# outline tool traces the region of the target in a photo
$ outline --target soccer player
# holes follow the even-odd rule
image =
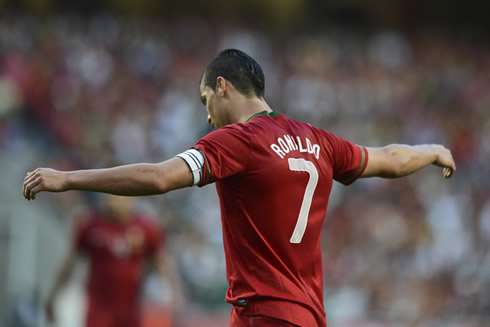
[[[46,309],[46,316],[49,323],[53,323],[57,321],[55,306],[60,292],[66,284],[73,271],[78,257],[85,256],[89,259],[88,281],[86,285],[87,307],[85,326],[90,327],[138,327],[142,325],[140,294],[141,285],[144,279],[145,263],[149,262],[153,263],[161,278],[166,278],[173,287],[173,309],[178,309],[176,305],[181,305],[181,293],[179,277],[167,252],[162,246],[162,236],[159,226],[150,219],[134,212],[131,207],[131,198],[108,195],[105,210],[94,210],[86,213],[76,228],[73,243],[63,261],[47,300]]]
[[[293,120],[270,108],[264,98],[264,77],[262,69],[254,59],[239,50],[229,49],[221,52],[205,69],[200,82],[201,99],[208,112],[208,122],[217,129],[199,140],[194,147],[166,161],[154,164],[144,163],[101,169],[64,172],[46,168],[39,168],[27,174],[22,194],[30,201],[41,191],[60,192],[70,190],[94,191],[125,195],[163,194],[172,190],[193,185],[203,186],[215,182],[220,201],[224,243],[229,288],[225,299],[233,305],[230,326],[326,326],[323,296],[320,236],[333,179],[347,185],[362,177],[378,176],[392,178],[408,175],[423,167],[433,164],[441,167],[444,178],[450,178],[456,169],[450,150],[440,145],[392,145],[376,148],[360,146],[306,123]]]

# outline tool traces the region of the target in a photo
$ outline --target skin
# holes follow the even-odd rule
[[[123,224],[127,222],[131,219],[133,211],[132,208],[134,199],[133,197],[117,196],[118,195],[104,194],[105,207],[108,219],[117,224],[118,223]]]
[[[396,178],[406,176],[411,174],[419,169],[431,164],[442,167],[442,174],[444,178],[450,178],[456,170],[456,166],[450,150],[441,145],[434,144],[426,145],[418,145],[412,146],[396,144],[392,144],[384,147],[376,148],[367,147],[369,158],[367,166],[361,177],[364,178],[371,177]]]
[[[38,168],[32,172],[28,172],[23,184],[23,194],[26,200],[33,200],[39,192],[62,192],[70,190],[76,190],[102,192],[111,194],[132,196],[162,194],[172,190],[193,185],[193,177],[185,161],[177,156],[168,160],[154,164],[143,163],[104,169],[84,170],[64,172],[48,168]],[[442,168],[443,178],[450,178],[457,169],[450,150],[441,145],[417,145],[413,146],[393,144],[383,147],[367,147],[369,158],[367,166],[361,177],[372,177],[395,178],[408,175],[428,165],[433,164]],[[217,129],[232,123],[243,123],[254,114],[264,111],[272,111],[263,97],[248,96],[238,92],[231,82],[221,76],[217,77],[215,90],[200,83],[201,99],[208,113],[208,122]]]
[[[202,80],[200,85],[201,97],[201,101],[206,107],[208,114],[208,123],[217,129],[232,123],[244,123],[252,116],[257,113],[265,111],[273,112],[263,97],[247,96],[237,91],[233,84],[222,77],[217,77],[216,91],[204,85]]]

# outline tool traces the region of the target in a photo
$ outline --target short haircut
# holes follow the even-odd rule
[[[263,71],[259,64],[251,57],[242,51],[235,49],[227,49],[220,52],[214,60],[208,65],[201,78],[201,83],[216,91],[216,79],[220,76],[231,82],[236,89],[241,93],[247,96],[252,96],[254,95],[260,98],[264,96],[265,80]]]

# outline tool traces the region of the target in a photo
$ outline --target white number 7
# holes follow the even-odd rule
[[[307,224],[308,217],[311,205],[314,192],[316,188],[318,180],[318,172],[314,164],[310,161],[303,159],[288,158],[290,170],[295,171],[303,171],[309,173],[309,178],[304,195],[301,207],[296,225],[290,240],[290,243],[300,243],[305,232]]]

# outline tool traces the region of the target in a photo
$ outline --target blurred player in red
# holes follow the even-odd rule
[[[84,190],[129,195],[161,194],[179,188],[195,185],[202,186],[215,182],[220,200],[229,288],[225,299],[233,305],[230,326],[300,326],[311,327],[326,326],[323,302],[322,265],[320,243],[321,229],[333,180],[349,185],[361,177],[378,176],[388,178],[402,177],[432,163],[443,168],[443,177],[450,178],[456,168],[450,151],[441,145],[392,145],[376,148],[368,148],[346,141],[335,135],[302,122],[292,120],[270,108],[264,98],[264,76],[261,68],[255,60],[239,50],[230,49],[221,52],[206,68],[200,83],[201,99],[208,112],[208,122],[217,129],[199,140],[194,147],[171,159],[157,164],[137,164],[104,169],[64,172],[40,167],[26,175],[23,192],[26,199],[34,199],[37,192],[50,191]]]
[[[173,287],[174,309],[181,301],[180,282],[170,257],[162,246],[162,234],[158,225],[151,218],[135,213],[132,209],[132,198],[107,195],[105,209],[90,212],[83,217],[76,227],[73,243],[66,256],[57,275],[46,305],[46,316],[50,323],[56,322],[56,314],[55,305],[59,294],[73,272],[78,256],[86,256],[89,260],[88,280],[86,286],[87,304],[86,327],[138,327],[142,326],[140,295],[141,288],[145,272],[146,263],[153,263],[161,278],[166,278]]]

